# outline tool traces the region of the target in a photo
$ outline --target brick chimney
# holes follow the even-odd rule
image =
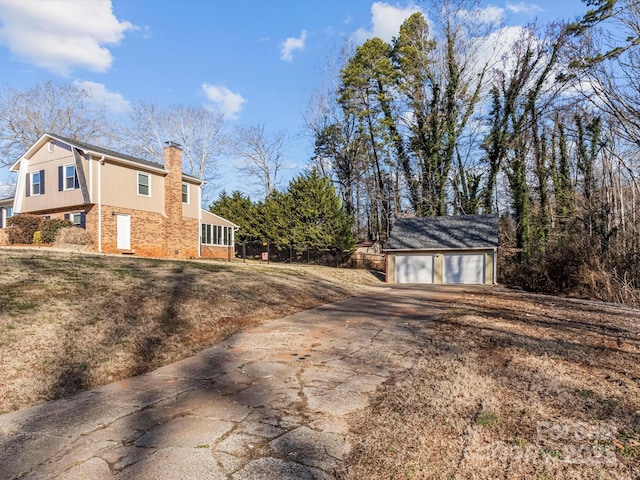
[[[179,144],[172,142],[165,142],[163,154],[165,168],[168,172],[165,178],[165,202],[166,228],[166,251],[167,257],[175,257],[180,255],[182,223],[182,149]]]

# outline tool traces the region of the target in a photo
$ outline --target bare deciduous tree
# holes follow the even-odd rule
[[[0,92],[0,165],[8,165],[14,163],[43,133],[50,133],[85,142],[104,143],[113,138],[112,122],[107,121],[107,110],[106,105],[96,102],[90,91],[68,84],[49,81],[24,90],[5,89]]]
[[[247,175],[247,182],[255,186],[260,194],[266,198],[274,192],[280,184],[283,171],[287,167],[282,151],[286,136],[284,132],[278,132],[271,134],[265,131],[264,124],[250,126],[241,126],[236,129],[230,152],[239,160],[238,170]]]
[[[151,103],[141,101],[134,104],[130,111],[130,123],[123,128],[121,138],[122,148],[133,155],[155,161],[162,158],[162,150],[166,141],[173,141],[182,145],[184,169],[187,173],[197,178],[209,182],[209,187],[205,189],[205,196],[212,190],[212,183],[219,178],[217,163],[218,157],[221,153],[226,141],[224,130],[224,120],[222,115],[214,113],[204,108],[178,105],[163,108]]]

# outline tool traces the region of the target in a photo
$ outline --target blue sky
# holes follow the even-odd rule
[[[167,105],[178,103],[202,106],[224,113],[229,131],[235,126],[264,124],[268,132],[285,131],[293,137],[287,144],[285,154],[292,167],[287,177],[296,176],[307,164],[312,152],[312,140],[304,135],[304,114],[313,90],[321,86],[326,77],[327,61],[350,36],[361,42],[367,37],[380,36],[389,41],[406,17],[420,8],[420,4],[406,1],[336,0],[175,0],[0,0],[0,88],[22,89],[47,80],[67,81],[92,90],[97,98],[106,99],[115,114],[125,113],[128,103],[141,100]],[[485,16],[502,15],[507,26],[523,25],[533,20],[574,19],[587,9],[580,0],[542,0],[526,2],[512,1],[483,2]],[[220,166],[225,174],[218,188],[242,189],[243,179],[231,167],[234,159],[221,159]],[[13,180],[6,170],[0,170],[0,198],[6,191],[3,185]]]

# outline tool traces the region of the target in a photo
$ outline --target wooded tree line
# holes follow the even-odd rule
[[[347,51],[335,76],[334,87],[315,97],[307,121],[315,136],[314,165],[333,180],[357,228],[357,235],[384,242],[397,217],[491,213],[501,215],[503,279],[539,289],[589,288],[588,283],[627,292],[639,282],[638,180],[640,121],[640,5],[637,0],[586,0],[584,18],[570,23],[532,24],[517,30],[486,22],[476,1],[431,2],[423,11],[408,18],[390,43],[375,37]]]
[[[254,202],[247,196],[238,191],[233,191],[230,195],[223,191],[215,202],[210,206],[211,211],[228,219],[241,226],[236,235],[236,244],[248,241],[268,242],[279,250],[291,248],[298,254],[309,248],[316,250],[325,250],[348,257],[352,252],[355,245],[352,218],[347,213],[333,186],[327,177],[319,174],[315,168],[291,180],[287,188],[282,191],[275,190],[263,201]]]

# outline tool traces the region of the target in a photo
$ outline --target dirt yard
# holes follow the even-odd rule
[[[273,265],[217,262],[169,261],[36,250],[0,249],[0,414],[145,372],[195,353],[235,333],[265,321],[357,294],[367,285],[380,285],[380,280],[367,271],[304,266],[292,267]]]
[[[428,326],[413,368],[384,386],[368,410],[351,417],[352,454],[340,476],[346,479],[559,479],[640,479],[640,311],[610,304],[541,296],[499,288],[483,289],[482,293],[452,294],[432,286],[432,304],[444,306],[446,314]]]

